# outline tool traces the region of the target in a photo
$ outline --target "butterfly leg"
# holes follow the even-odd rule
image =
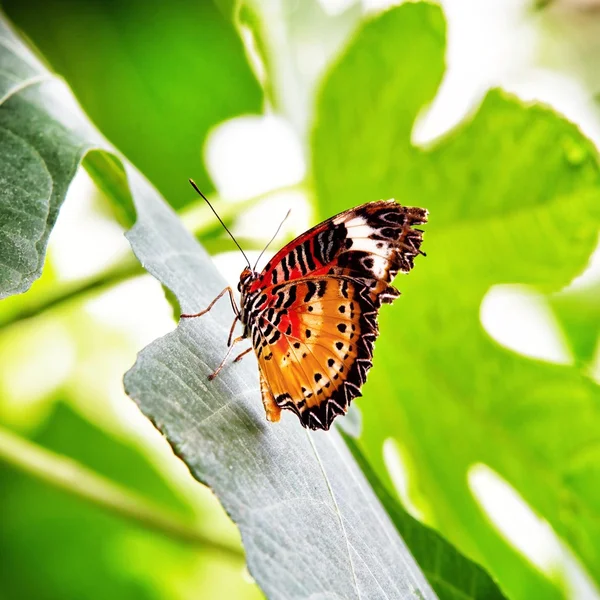
[[[244,339],[243,335],[235,338],[232,343],[223,359],[219,365],[212,374],[208,375],[208,380],[211,381],[217,376],[224,366],[233,348],[236,344]],[[241,357],[237,357],[239,358],[235,360],[237,360]]]
[[[247,354],[253,350],[253,347],[250,347],[244,351],[235,358],[233,362],[238,362]]]
[[[236,324],[239,319],[239,315],[236,314],[236,316],[232,324],[228,338],[227,345],[229,347],[231,346],[234,330]]]
[[[207,308],[203,310],[198,313],[192,314],[181,314],[179,318],[194,318],[202,316],[211,310],[215,304],[225,293],[229,293],[231,304],[234,312],[238,317],[239,313],[239,310],[235,302],[233,294],[233,290],[228,286],[220,292],[214,300],[209,304]]]

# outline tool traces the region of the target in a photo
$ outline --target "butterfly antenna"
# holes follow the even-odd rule
[[[280,223],[276,231],[270,240],[260,254],[254,266],[254,270],[256,270],[257,265],[265,251],[267,250],[270,245],[274,240],[278,234],[285,221],[286,221],[289,216],[291,212],[291,209],[289,209],[282,221]]]
[[[241,247],[233,235],[220,217],[215,210],[206,197],[200,190],[196,184],[192,179],[189,179],[189,182],[198,194],[203,198],[217,218],[241,252],[245,259],[247,263],[249,268],[251,268],[251,264],[249,260]]]

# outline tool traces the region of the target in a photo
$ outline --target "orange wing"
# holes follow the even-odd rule
[[[264,336],[258,353],[263,400],[269,421],[278,421],[281,409],[289,409],[297,414],[304,426],[314,429],[328,429],[336,415],[345,413],[352,399],[361,395],[360,391],[371,363],[373,344],[377,335],[377,304],[371,298],[368,287],[346,278],[324,278],[295,282],[288,285],[295,287],[296,303],[282,316],[277,328],[280,334],[273,344]],[[320,291],[304,303],[314,283],[318,285]]]
[[[346,412],[352,399],[361,395],[360,389],[372,364],[373,345],[378,334],[377,313],[382,303],[391,303],[400,293],[390,284],[398,272],[408,272],[413,266],[414,257],[421,252],[422,231],[413,227],[427,221],[427,210],[415,207],[404,207],[391,200],[368,203],[337,215],[318,225],[285,246],[267,265],[261,275],[250,284],[247,294],[253,343],[259,362],[264,405],[269,420],[278,421],[282,408],[296,412],[304,426],[313,429],[328,429],[336,416]]]

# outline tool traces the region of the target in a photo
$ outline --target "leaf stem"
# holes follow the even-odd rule
[[[60,490],[64,491],[116,515],[163,534],[177,541],[216,551],[228,558],[239,562],[244,560],[244,553],[239,549],[212,539],[192,525],[169,511],[149,501],[141,495],[111,481],[74,460],[53,452],[0,427],[0,460],[21,471]]]
[[[0,326],[8,325],[37,316],[45,311],[56,307],[69,301],[78,299],[87,294],[101,291],[121,282],[146,273],[143,268],[136,259],[132,252],[128,252],[125,256],[112,266],[90,277],[76,281],[62,284],[53,291],[40,296],[37,302],[24,303],[4,317],[0,315]]]
[[[89,294],[101,292],[121,282],[146,273],[130,250],[117,262],[108,268],[88,278],[57,286],[55,290],[39,297],[38,301],[23,304],[4,316],[0,315],[0,326],[8,325],[37,316],[47,310],[71,301],[76,301]],[[221,226],[214,218],[207,205],[194,203],[181,211],[179,215],[185,226],[200,241],[211,254],[230,249],[231,245],[227,239],[216,238]],[[221,217],[226,224],[231,224],[237,215],[246,208],[255,204],[266,196],[258,196],[237,203],[216,202]],[[247,249],[255,249],[255,241],[243,239],[243,243]]]

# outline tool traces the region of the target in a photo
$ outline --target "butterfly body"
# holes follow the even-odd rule
[[[285,246],[270,260],[261,273],[247,267],[241,274],[239,285],[241,307],[237,315],[243,326],[242,338],[250,338],[258,360],[262,396],[268,420],[278,422],[282,408],[293,411],[306,428],[327,430],[336,416],[346,412],[353,398],[359,396],[372,362],[373,345],[378,334],[377,315],[382,303],[391,303],[400,294],[390,283],[398,272],[407,272],[412,268],[414,258],[420,251],[422,232],[412,226],[427,222],[427,210],[419,208],[404,207],[390,200],[368,203],[335,216],[314,227]]]

